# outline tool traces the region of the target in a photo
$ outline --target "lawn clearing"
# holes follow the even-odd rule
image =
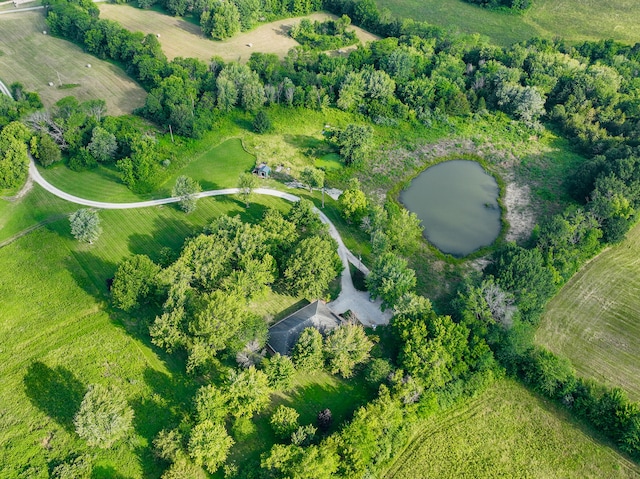
[[[634,226],[623,242],[608,249],[582,268],[547,305],[536,336],[536,342],[556,353],[566,356],[570,359],[579,375],[593,378],[610,386],[622,387],[634,401],[640,400],[640,298],[638,294],[640,287],[640,226]]]
[[[102,99],[106,101],[108,114],[115,115],[130,113],[136,108],[143,106],[146,93],[117,66],[83,52],[81,48],[68,41],[42,34],[48,29],[42,11],[33,11],[0,16],[0,50],[5,53],[0,56],[0,79],[8,86],[14,82],[21,82],[27,90],[38,92],[45,106],[51,106],[61,98],[72,95],[82,101],[92,99]],[[70,89],[58,89],[59,84],[80,84]],[[49,81],[55,86],[48,86]]]
[[[125,29],[147,33],[158,34],[164,52],[170,60],[176,57],[193,57],[207,62],[216,55],[226,61],[234,61],[247,62],[252,52],[273,53],[283,58],[291,48],[300,44],[288,36],[287,31],[302,18],[285,19],[261,25],[250,31],[241,33],[226,41],[214,41],[203,36],[200,27],[182,18],[172,16],[155,11],[136,8],[130,6],[100,3],[101,18],[118,21]],[[357,27],[349,27],[354,29],[360,41],[365,42],[379,38]],[[324,13],[315,13],[305,18],[322,21],[331,18],[335,20],[335,16]]]
[[[340,155],[336,153],[329,153],[315,160],[315,166],[322,169],[327,170],[338,170],[342,168],[344,164]]]
[[[437,415],[423,422],[416,436],[403,453],[397,455],[395,462],[384,477],[388,479],[465,478],[609,478],[640,478],[640,467],[604,444],[596,440],[566,413],[553,404],[534,395],[521,385],[509,380],[502,380],[478,397]]]
[[[492,42],[503,46],[530,39],[535,36],[551,39],[561,37],[571,42],[612,38],[630,44],[640,41],[640,32],[637,27],[637,19],[640,15],[640,3],[635,0],[612,0],[605,2],[593,0],[534,0],[531,8],[521,14],[512,14],[505,12],[488,10],[459,0],[377,0],[378,6],[390,9],[394,15],[426,21],[432,24],[466,33],[479,33],[490,38]]]
[[[247,437],[237,441],[231,451],[229,460],[245,466],[254,462],[258,468],[260,454],[268,452],[277,441],[269,422],[270,416],[279,405],[283,405],[294,408],[299,414],[299,425],[316,424],[318,413],[326,408],[331,410],[333,419],[329,434],[337,431],[344,422],[350,420],[355,411],[374,397],[374,391],[369,389],[361,374],[347,380],[329,374],[325,372],[305,373],[299,372],[294,379],[293,389],[286,393],[277,393],[272,396],[272,403],[265,412],[254,418],[256,428],[254,432]],[[221,474],[215,477],[224,477]]]

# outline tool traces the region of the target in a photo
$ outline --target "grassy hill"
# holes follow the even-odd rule
[[[631,44],[640,41],[640,31],[637,27],[637,20],[640,16],[640,2],[633,0],[610,0],[605,2],[593,0],[534,0],[531,8],[522,14],[513,14],[487,10],[460,0],[376,0],[378,5],[389,9],[395,15],[420,20],[467,33],[479,33],[489,37],[495,44],[506,45],[538,36],[548,38],[561,37],[571,42],[610,38]]]

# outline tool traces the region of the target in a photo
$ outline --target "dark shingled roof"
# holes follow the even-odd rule
[[[337,328],[341,322],[340,318],[331,312],[324,302],[317,300],[290,315],[274,325],[269,330],[269,340],[268,345],[273,352],[277,352],[283,355],[288,355],[298,339],[303,330],[309,327],[313,327],[322,332],[328,331]]]

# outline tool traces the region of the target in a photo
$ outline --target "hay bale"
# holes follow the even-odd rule
[[[91,64],[89,63],[87,64],[86,65],[87,68],[91,68]]]
[[[49,82],[48,85],[48,86],[53,87],[54,85],[54,83],[53,82]]]

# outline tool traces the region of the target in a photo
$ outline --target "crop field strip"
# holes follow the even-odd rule
[[[3,53],[0,57],[0,78],[7,86],[14,82],[21,82],[27,90],[38,92],[45,106],[50,106],[63,97],[72,95],[82,101],[92,99],[102,99],[106,100],[108,115],[118,115],[131,113],[134,109],[143,105],[146,93],[119,67],[83,52],[81,48],[68,41],[42,34],[48,29],[41,10],[0,16],[0,49]],[[58,89],[60,82],[64,84],[80,84],[76,88]],[[49,86],[48,82],[53,82],[55,86]]]
[[[428,22],[432,24],[466,33],[479,33],[490,38],[492,42],[505,46],[537,36],[550,39],[560,37],[572,42],[610,38],[630,44],[640,41],[640,31],[637,27],[637,20],[640,16],[640,3],[635,0],[612,0],[605,2],[594,0],[533,0],[533,6],[522,14],[512,14],[504,12],[492,11],[458,0],[376,0],[377,6],[389,9],[394,15]]]
[[[640,302],[640,226],[635,226],[623,242],[603,252],[574,276],[548,304],[536,336],[536,341],[554,352],[569,358],[579,374],[624,389],[635,402],[640,399]]]
[[[558,407],[532,394],[522,386],[510,380],[502,380],[478,397],[437,415],[423,422],[420,431],[405,451],[399,454],[384,479],[469,478],[490,478],[507,477],[530,478],[640,478],[640,467],[593,438]]]
[[[300,19],[284,19],[261,25],[250,31],[240,33],[225,41],[214,41],[203,36],[200,27],[184,19],[154,11],[138,9],[130,6],[100,3],[101,18],[117,21],[124,27],[132,31],[141,31],[145,33],[159,34],[159,40],[165,53],[170,60],[176,57],[193,57],[207,62],[215,55],[225,60],[247,62],[252,52],[273,53],[283,58],[291,48],[300,45],[296,41],[289,37],[286,32],[292,26],[300,21]],[[349,27],[354,29],[362,43],[379,38],[357,27]],[[313,20],[323,20],[336,17],[325,13],[315,13],[307,17]]]

